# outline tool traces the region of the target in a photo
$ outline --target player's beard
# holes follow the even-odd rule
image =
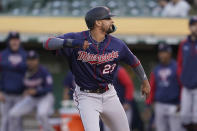
[[[116,28],[114,24],[113,24],[110,26],[109,27],[106,33],[108,34],[112,33],[116,31]]]
[[[106,31],[107,34],[109,34],[113,32],[112,25],[110,25]]]
[[[116,29],[115,25],[111,24],[113,25],[111,25],[107,28],[103,25],[101,29],[104,33],[109,34],[115,31]]]

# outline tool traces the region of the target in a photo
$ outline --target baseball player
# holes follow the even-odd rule
[[[25,72],[24,85],[25,85],[24,98],[20,101],[11,109],[10,114],[11,123],[12,123],[9,127],[9,131],[13,131],[18,130],[18,123],[17,119],[22,117],[24,115],[29,113],[35,109],[36,109],[37,113],[37,118],[42,126],[43,127],[43,131],[51,131],[53,130],[48,120],[48,116],[53,108],[54,98],[52,94],[52,87],[53,82],[51,74],[48,72],[46,68],[39,64],[39,55],[34,51],[32,50],[28,52],[27,57],[27,63],[28,69],[26,73]]]
[[[64,86],[64,94],[63,95],[65,100],[73,100],[73,90],[74,92],[75,82],[74,77],[71,71],[68,71],[68,72],[65,77],[63,82]]]
[[[196,71],[197,63],[197,17],[192,17],[189,21],[189,28],[191,33],[179,46],[177,61],[178,61],[178,73],[180,77],[180,81],[181,81],[183,87],[181,96],[181,112],[182,122],[185,128],[189,131],[197,131],[197,75]]]
[[[8,126],[10,125],[9,118],[9,113],[11,109],[21,98],[22,94],[24,90],[23,82],[23,78],[26,70],[26,54],[25,50],[21,47],[20,38],[20,34],[17,32],[10,32],[7,39],[8,44],[6,49],[1,52],[0,55],[0,66],[1,70],[0,83],[0,91],[1,111],[1,131],[8,131]],[[18,125],[20,126],[22,123]],[[16,130],[14,131],[18,131],[20,130]],[[18,121],[22,122],[19,120],[18,120]]]
[[[131,125],[132,115],[132,103],[134,92],[134,86],[132,80],[131,80],[129,75],[124,67],[120,66],[118,66],[117,70],[114,76],[113,84],[115,88],[120,101],[123,106],[124,110],[125,110],[126,114],[129,124],[130,125]],[[108,127],[107,126],[103,126],[105,127],[105,131],[109,131]]]
[[[101,6],[90,9],[86,14],[85,19],[87,26],[89,30],[76,33],[68,33],[58,37],[50,38],[45,42],[43,44],[44,48],[50,50],[56,50],[67,57],[71,70],[75,77],[76,86],[74,94],[74,99],[82,120],[85,130],[86,131],[100,131],[99,122],[99,116],[109,126],[111,130],[116,131],[129,131],[129,127],[127,118],[124,110],[119,100],[113,85],[112,86],[114,74],[117,69],[118,61],[123,61],[132,67],[139,77],[142,82],[142,94],[148,96],[150,88],[150,86],[145,73],[142,66],[139,61],[136,57],[129,49],[124,42],[110,35],[110,34],[116,30],[114,23],[111,17],[113,16],[110,12],[110,10],[106,7]]]
[[[180,87],[181,87],[178,80],[177,70],[177,66],[176,61],[171,58],[172,49],[171,46],[170,46],[165,43],[161,43],[158,47],[158,55],[159,61],[160,63],[155,67],[151,73],[150,78],[151,91],[149,99],[147,99],[147,103],[152,105],[154,101],[155,120],[156,128],[157,131],[182,131],[181,123],[179,115],[177,114],[177,110],[179,106],[180,92]]]

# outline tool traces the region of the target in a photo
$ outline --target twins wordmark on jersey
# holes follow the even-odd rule
[[[110,53],[103,54],[101,55],[95,54],[91,54],[84,51],[79,51],[78,53],[79,55],[77,60],[82,60],[83,62],[87,62],[91,64],[102,64],[107,62],[112,61],[119,56],[118,51],[113,51]]]
[[[118,55],[118,51],[113,51],[110,53],[103,54],[101,55],[95,54],[91,54],[84,51],[79,51],[78,53],[79,55],[77,59],[78,60],[80,60],[84,62],[88,62],[90,64],[97,64],[97,65],[106,63],[114,60],[114,59],[118,58],[119,54]],[[113,72],[117,64],[111,64],[113,65],[108,64],[106,65],[105,65],[103,69],[102,74],[108,74]]]

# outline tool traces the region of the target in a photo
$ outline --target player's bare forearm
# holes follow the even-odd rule
[[[68,48],[80,48],[87,49],[89,47],[89,43],[85,40],[77,39],[64,39],[53,37],[54,38],[49,38],[49,39],[43,42],[43,47],[48,50],[57,50],[65,47]]]

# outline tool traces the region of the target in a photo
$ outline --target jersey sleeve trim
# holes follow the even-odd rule
[[[52,38],[48,38],[47,42],[46,40],[45,48],[48,50],[50,50],[48,46],[49,42]]]
[[[134,68],[140,65],[140,61],[139,61],[135,64],[131,65],[132,68]]]

